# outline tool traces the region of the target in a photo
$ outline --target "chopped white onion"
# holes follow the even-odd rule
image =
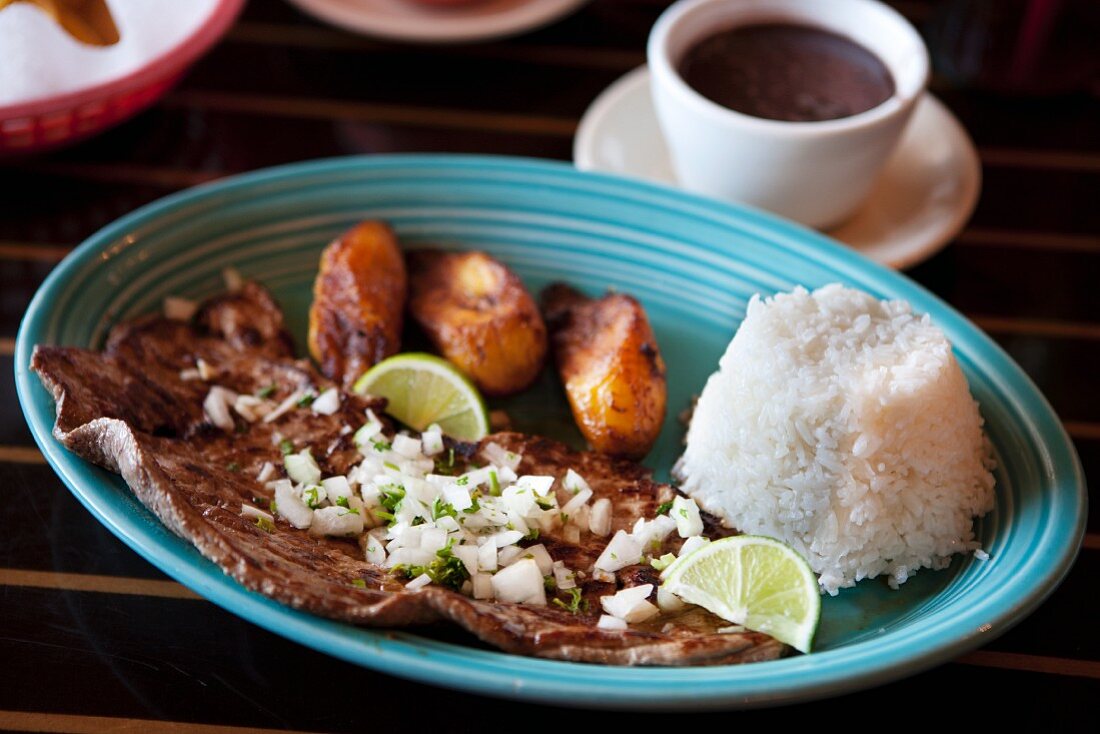
[[[241,417],[250,422],[254,422],[258,420],[270,410],[269,402],[252,395],[246,395],[242,394],[237,396],[233,404],[233,408]]]
[[[595,563],[595,568],[609,573],[640,562],[642,558],[642,548],[635,539],[623,530],[619,530],[613,537]]]
[[[364,520],[361,513],[339,506],[328,506],[314,511],[310,532],[316,535],[341,536],[357,535],[364,530]]]
[[[657,603],[660,610],[668,613],[681,611],[687,606],[680,598],[668,591],[660,585],[657,590]]]
[[[353,491],[346,476],[339,475],[324,479],[321,483],[321,487],[324,489],[326,498],[333,504],[337,504],[340,497],[347,498],[354,497]]]
[[[428,429],[421,434],[422,451],[425,456],[433,456],[442,452],[444,448],[444,444],[440,427],[436,424],[432,424]]]
[[[383,430],[383,425],[377,418],[370,409],[367,409],[368,422],[359,428],[353,437],[353,441],[357,447],[361,451],[366,448],[370,441]]]
[[[610,534],[612,523],[612,506],[609,498],[601,498],[594,503],[591,507],[589,515],[589,528],[592,533],[601,537],[605,537]]]
[[[480,571],[494,571],[498,569],[496,544],[491,541],[480,545],[478,549],[478,566]]]
[[[262,466],[256,478],[257,482],[265,483],[272,479],[275,474],[275,466],[270,462],[265,462]]]
[[[479,550],[476,546],[470,545],[462,544],[453,546],[451,550],[452,554],[463,563],[471,577],[479,571]]]
[[[390,568],[400,565],[407,565],[411,566],[422,565],[427,565],[433,562],[437,558],[435,553],[417,548],[398,548],[394,549],[392,542],[387,548],[389,555],[385,563],[386,567]]]
[[[504,548],[499,551],[497,555],[497,562],[499,567],[506,567],[523,558],[525,549],[519,546],[513,545]]]
[[[442,493],[445,501],[453,507],[457,511],[463,511],[473,506],[471,494],[467,488],[458,486],[453,484],[442,487]]]
[[[523,475],[516,480],[516,486],[530,489],[537,495],[541,497],[547,495],[550,491],[555,480],[554,476]]]
[[[687,538],[681,547],[678,556],[682,557],[687,555],[710,542],[710,540],[704,536],[697,535]]]
[[[659,609],[646,601],[653,590],[653,583],[644,583],[636,587],[631,587],[609,596],[600,596],[599,603],[608,614],[615,616],[628,623],[633,624],[646,621],[650,617],[660,613]]]
[[[315,485],[321,481],[321,471],[308,448],[297,453],[284,456],[284,466],[289,477],[296,483],[307,485]]]
[[[275,500],[277,513],[295,527],[299,529],[305,529],[311,526],[314,512],[303,500],[290,481],[285,479],[275,482]]]
[[[700,535],[704,529],[698,506],[692,498],[678,496],[674,498],[672,507],[669,514],[676,523],[679,535],[683,538]]]
[[[370,563],[381,565],[385,563],[387,557],[386,546],[383,540],[374,536],[369,535],[366,540],[365,549],[365,560]]]
[[[304,390],[297,390],[291,394],[268,413],[264,416],[263,421],[266,423],[271,423],[286,413],[295,408],[305,394]]]
[[[563,529],[562,536],[565,542],[573,544],[579,544],[580,540],[580,528],[575,525],[570,524]]]
[[[539,567],[540,573],[544,576],[551,574],[553,566],[553,560],[543,544],[537,544],[524,549],[520,557],[533,559]]]
[[[212,380],[216,375],[217,371],[203,359],[200,358],[196,360],[196,367],[199,373],[200,378],[204,381]]]
[[[333,415],[339,410],[340,404],[340,394],[338,390],[330,387],[317,396],[310,405],[313,412],[324,415]]]
[[[604,596],[600,598],[601,607],[609,614],[620,618],[625,619],[632,608],[640,602],[646,600],[653,591],[653,584],[645,584],[637,586],[625,588],[612,595]]]
[[[203,407],[205,414],[216,427],[226,431],[234,431],[235,424],[229,411],[229,404],[236,400],[238,394],[219,386],[215,386],[210,389],[203,403]]]
[[[567,472],[563,480],[562,485],[564,489],[575,495],[586,490],[591,494],[590,487],[584,478],[570,468]]]
[[[261,519],[272,523],[274,519],[272,515],[253,506],[247,505],[242,505],[241,514],[244,517],[251,519]]]
[[[493,596],[493,591],[492,582],[493,576],[487,573],[479,573],[472,577],[473,593],[474,599],[491,599]]]
[[[322,485],[308,485],[301,488],[300,496],[302,501],[311,509],[315,509],[321,506],[328,498],[327,492]]]
[[[526,533],[515,530],[506,530],[495,534],[491,537],[498,548],[503,548],[507,546],[512,545],[523,539]]]
[[[422,574],[405,584],[405,590],[416,590],[428,586],[431,582],[431,578],[426,574]]]
[[[597,623],[597,628],[607,630],[627,630],[628,626],[625,621],[616,617],[602,613]]]
[[[489,462],[495,465],[507,468],[513,472],[518,468],[522,457],[515,453],[507,450],[494,442],[490,442],[483,448],[482,453]]]
[[[522,603],[538,605],[546,605],[546,600],[544,580],[537,563],[531,559],[523,559],[499,571],[490,578],[494,596],[499,601],[511,603]]]
[[[582,488],[561,508],[561,512],[567,515],[572,516],[582,508],[587,502],[591,498],[593,493],[591,489],[587,488]]]
[[[633,530],[632,535],[639,543],[643,551],[659,549],[660,545],[677,527],[676,522],[666,515],[660,515],[648,521],[640,519]]]
[[[418,458],[421,454],[421,441],[402,434],[399,434],[394,437],[391,447],[394,452],[405,458],[410,459]]]
[[[445,547],[447,543],[447,533],[443,529],[436,527],[429,527],[421,533],[421,538],[420,545],[421,549],[435,553]]]
[[[553,563],[553,574],[557,588],[561,590],[568,590],[577,586],[575,574],[570,570],[560,560]]]

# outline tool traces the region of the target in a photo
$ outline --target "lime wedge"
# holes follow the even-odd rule
[[[820,593],[816,577],[807,562],[795,551],[785,544],[772,538],[742,535],[716,540],[673,562],[662,574],[663,588],[687,602],[701,606],[728,621],[771,636],[803,652],[809,652],[820,618]]]
[[[452,364],[434,355],[423,353],[406,353],[393,356],[375,365],[360,377],[354,386],[354,392],[387,398],[387,413],[411,428],[421,432],[433,423],[438,424],[444,433],[454,438],[467,441],[477,441],[489,432],[488,414],[483,399],[473,384]]]

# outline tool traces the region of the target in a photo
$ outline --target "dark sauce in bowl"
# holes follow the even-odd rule
[[[720,105],[751,116],[775,120],[801,122],[831,120],[855,115],[880,105],[895,93],[895,83],[890,71],[876,55],[857,43],[840,35],[814,27],[790,24],[760,24],[724,30],[704,38],[689,48],[679,63],[679,73],[686,82],[699,93]]]

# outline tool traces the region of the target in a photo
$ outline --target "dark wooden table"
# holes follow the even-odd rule
[[[41,731],[212,731],[230,727],[347,731],[553,729],[594,731],[597,727],[672,726],[738,727],[786,724],[790,717],[859,726],[932,721],[950,710],[973,722],[999,719],[1016,727],[1098,730],[1093,708],[1100,697],[1100,512],[1093,512],[1081,555],[1064,583],[1036,613],[988,646],[929,672],[858,694],[776,710],[672,719],[658,715],[588,714],[481,698],[417,684],[350,666],[262,631],[194,595],[131,552],[79,506],[35,449],[14,395],[12,350],[19,321],[37,286],[76,243],[120,215],[175,190],[234,173],[290,161],[343,154],[400,151],[488,152],[569,159],[574,128],[589,101],[617,77],[642,62],[647,30],[666,3],[645,0],[593,2],[571,18],[519,39],[470,46],[420,47],[362,39],[311,21],[283,3],[253,1],[229,36],[161,104],[121,127],[77,147],[30,159],[0,162],[0,563],[0,728]],[[1086,92],[1031,99],[957,88],[941,75],[933,88],[965,124],[979,146],[984,172],[983,195],[971,223],[949,247],[908,273],[983,327],[1026,369],[1058,410],[1090,475],[1100,476],[1100,104]],[[934,3],[894,3],[922,29],[934,20]]]

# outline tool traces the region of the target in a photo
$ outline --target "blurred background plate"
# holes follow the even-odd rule
[[[66,92],[28,101],[0,106],[0,156],[31,154],[74,143],[99,133],[128,119],[156,102],[174,86],[193,63],[203,56],[231,27],[244,5],[244,0],[217,0],[192,33],[130,73]]]
[[[33,300],[18,334],[15,357],[19,398],[37,443],[52,466],[91,513],[140,554],[191,589],[249,621],[310,647],[385,673],[483,694],[578,706],[692,709],[753,706],[811,699],[877,685],[933,666],[989,642],[1036,608],[1064,577],[1080,545],[1085,522],[1085,487],[1080,465],[1058,418],[1019,367],[973,324],[915,283],[814,232],[766,214],[721,204],[646,182],[578,171],[562,163],[481,156],[409,155],[334,159],[263,170],[186,191],[141,208],[95,234],[51,273]],[[676,417],[711,374],[753,295],[837,281],[884,296],[905,298],[940,325],[951,340],[985,418],[998,458],[996,508],[976,528],[989,561],[960,556],[943,572],[922,571],[896,592],[877,579],[824,599],[817,652],[751,665],[685,669],[609,667],[526,658],[412,633],[361,629],[298,612],[242,588],[165,527],[132,496],[119,477],[76,458],[51,438],[54,403],[27,367],[35,343],[99,346],[112,323],[159,309],[165,295],[204,298],[222,289],[221,271],[231,265],[268,286],[283,306],[301,346],[318,254],[332,236],[368,216],[390,221],[404,244],[486,249],[515,269],[533,291],[561,278],[594,294],[611,287],[637,296],[647,310],[668,363],[670,411],[660,441],[646,461],[664,478],[680,450],[683,430]],[[549,379],[508,407],[520,429],[568,427],[572,424],[559,386]]]
[[[455,43],[481,41],[515,35],[547,25],[573,12],[589,0],[403,0],[289,0],[293,4],[316,18],[351,31],[375,37],[426,43]]]

